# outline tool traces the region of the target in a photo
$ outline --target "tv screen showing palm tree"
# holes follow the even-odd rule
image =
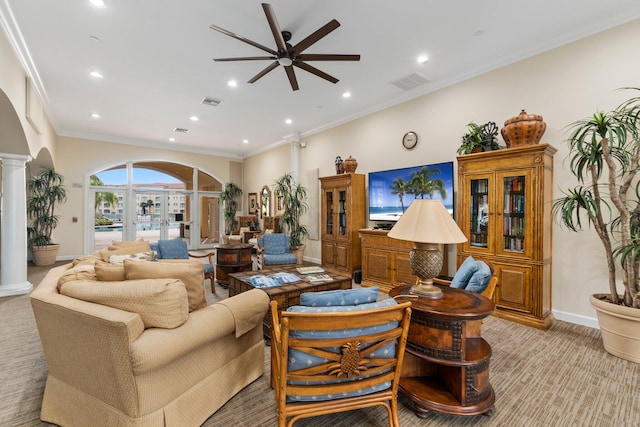
[[[369,221],[397,221],[407,209],[411,202],[417,198],[441,200],[453,217],[454,209],[454,192],[453,161],[435,164],[417,166],[369,173],[368,177],[369,191]]]

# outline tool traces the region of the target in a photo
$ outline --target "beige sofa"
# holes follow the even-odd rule
[[[262,320],[267,310],[269,301],[267,295],[259,290],[250,291],[204,308],[188,310],[186,286],[178,279],[151,279],[99,282],[92,276],[79,273],[60,286],[61,277],[67,277],[81,266],[68,264],[51,270],[30,296],[48,367],[48,372],[41,412],[41,420],[65,426],[198,426],[240,390],[264,373],[264,345],[262,333]],[[124,302],[131,305],[131,300],[106,295],[123,288],[140,290],[141,295],[150,290],[150,298],[135,297],[131,311],[115,308]],[[148,302],[160,298],[163,302],[154,313]],[[164,322],[166,327],[149,327]],[[68,295],[81,295],[80,299]]]

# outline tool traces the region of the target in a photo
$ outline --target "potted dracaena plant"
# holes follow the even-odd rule
[[[236,213],[239,205],[238,201],[243,192],[240,187],[233,183],[227,183],[220,195],[220,198],[223,204],[223,215],[225,222],[225,235],[228,236],[238,227],[238,221],[236,217]]]
[[[66,201],[66,190],[63,184],[65,179],[52,168],[44,168],[27,183],[27,188],[29,195],[26,208],[27,215],[31,222],[27,229],[28,246],[31,251],[35,266],[54,265],[60,245],[52,242],[52,234],[59,222],[59,216],[55,214],[57,205]]]
[[[611,112],[596,112],[593,116],[574,122],[570,127],[569,147],[570,169],[580,184],[564,193],[564,197],[555,200],[553,206],[554,216],[571,231],[579,231],[586,227],[594,229],[603,246],[604,261],[608,267],[608,293],[590,295],[590,301],[597,313],[605,349],[612,354],[636,362],[640,362],[640,242],[640,183],[638,175],[640,171],[640,95],[630,98]],[[617,280],[617,272],[621,272],[622,288]],[[640,91],[640,88],[624,88],[628,90]]]
[[[281,229],[289,235],[291,248],[296,254],[298,264],[302,264],[305,245],[303,243],[304,239],[308,237],[309,234],[306,226],[300,223],[302,215],[306,213],[308,209],[307,198],[307,191],[305,187],[297,183],[291,173],[286,173],[275,181],[274,192],[277,196],[282,198],[283,213],[279,222]]]

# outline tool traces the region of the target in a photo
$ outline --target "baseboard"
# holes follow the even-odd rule
[[[304,256],[303,259],[303,260],[308,262],[317,264],[321,264],[321,260],[316,258],[308,257]]]
[[[596,329],[599,329],[599,326],[597,318],[591,317],[565,312],[552,310],[554,317],[558,320],[565,321],[571,323],[589,327]]]

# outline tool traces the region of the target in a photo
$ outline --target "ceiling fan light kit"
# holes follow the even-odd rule
[[[281,30],[272,7],[270,4],[263,3],[262,6],[276,44],[276,50],[272,49],[261,44],[245,38],[215,25],[211,25],[210,28],[221,33],[251,45],[269,54],[269,56],[241,57],[229,58],[215,58],[214,62],[222,62],[264,60],[274,61],[247,82],[252,84],[280,65],[284,67],[291,87],[294,91],[299,89],[294,67],[301,69],[335,84],[340,80],[306,63],[310,61],[360,61],[360,55],[350,54],[302,54],[305,50],[339,27],[340,23],[335,18],[293,46],[289,42],[291,38],[291,32]]]

